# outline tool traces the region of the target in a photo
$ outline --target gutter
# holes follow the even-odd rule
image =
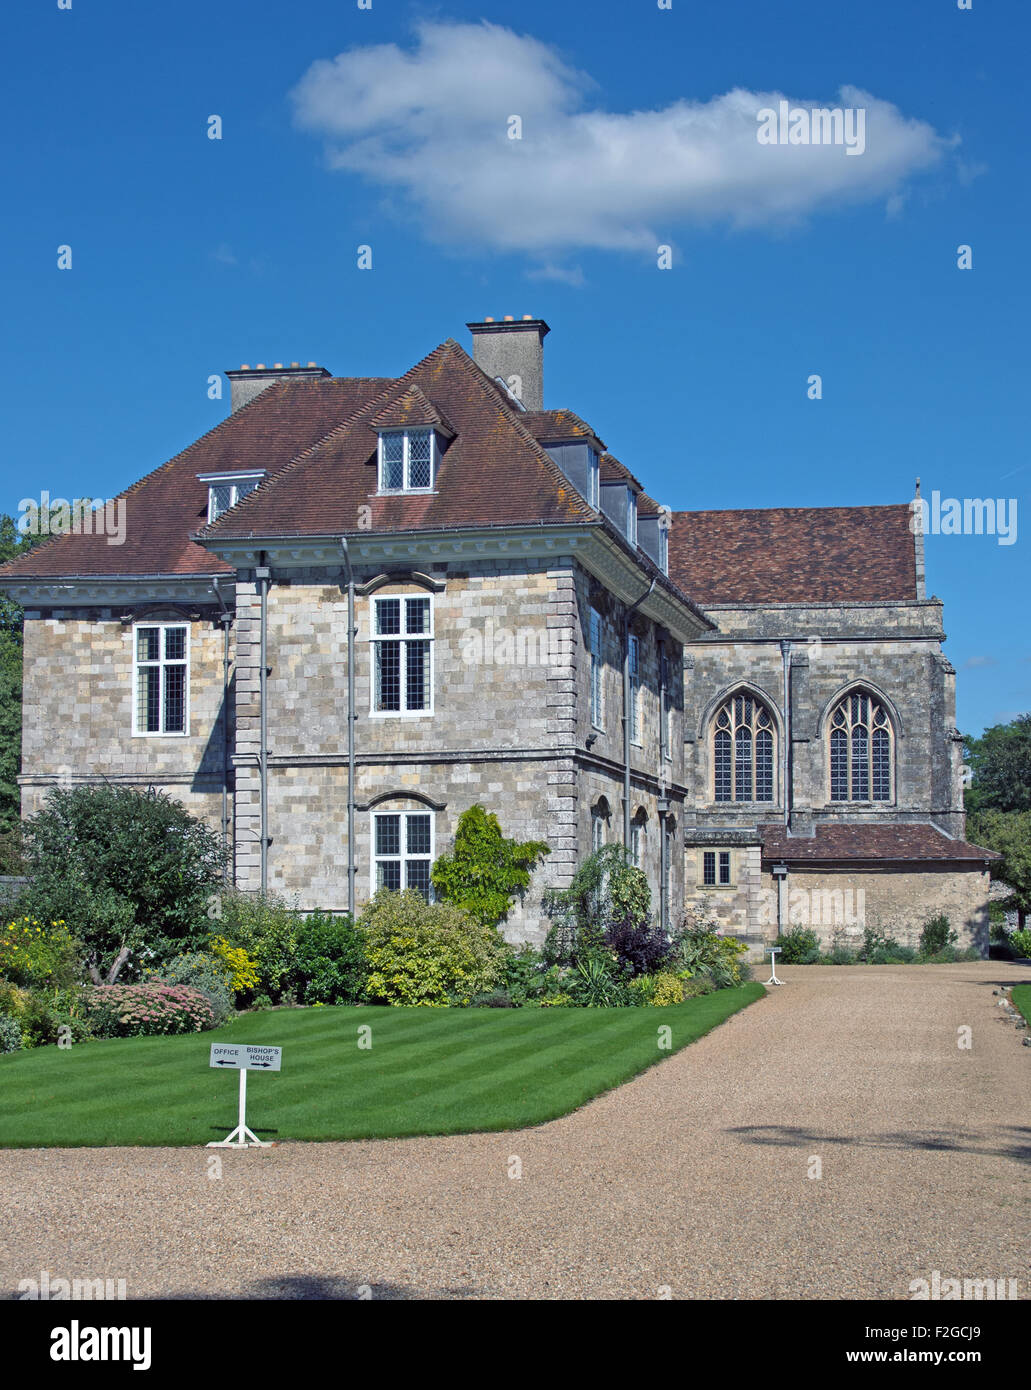
[[[355,910],[355,880],[356,874],[355,851],[355,724],[357,717],[355,709],[355,676],[354,647],[356,634],[355,619],[355,586],[347,537],[340,537],[346,574],[347,590],[347,666],[348,701],[347,714],[347,746],[348,766],[347,789],[347,837],[348,911],[353,921]]]
[[[784,825],[786,832],[790,835],[791,829],[792,776],[791,753],[790,655],[792,644],[788,641],[781,641],[781,649],[783,669],[784,744],[784,748],[781,763],[783,770],[783,789]]]

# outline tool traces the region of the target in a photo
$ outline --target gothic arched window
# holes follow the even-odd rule
[[[771,714],[761,702],[750,695],[741,694],[732,697],[718,710],[713,725],[714,800],[719,801],[770,802],[774,800],[775,769],[774,746],[774,722]]]
[[[829,753],[830,761],[830,799],[837,802],[860,801],[888,802],[892,799],[893,771],[893,738],[891,724],[883,705],[865,692],[856,691],[843,698],[833,711],[830,723]]]

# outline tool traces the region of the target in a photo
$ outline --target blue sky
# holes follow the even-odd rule
[[[340,375],[398,374],[448,335],[468,346],[466,320],[508,314],[546,317],[545,404],[575,408],[659,499],[676,508],[863,504],[908,501],[918,474],[925,494],[1018,499],[1018,542],[1004,547],[992,536],[928,536],[928,589],[946,601],[947,652],[958,671],[960,728],[972,732],[1031,708],[1031,627],[1024,612],[1028,583],[1028,147],[1022,93],[1031,22],[1018,0],[880,0],[779,4],[692,0],[503,5],[301,0],[288,8],[262,0],[152,6],[121,0],[72,0],[71,11],[42,3],[3,14],[7,149],[0,237],[6,281],[2,358],[4,511],[29,494],[110,496],[214,425],[228,404],[207,399],[208,376],[243,363],[315,360]],[[800,103],[870,106],[866,151],[744,148],[741,111],[766,92]],[[506,119],[522,114],[522,141],[507,139]],[[672,270],[657,269],[657,245],[672,246]],[[357,270],[358,246],[372,246],[373,269]],[[972,246],[973,270],[957,269],[958,246]],[[56,269],[60,244],[72,246],[72,270]],[[822,376],[823,399],[807,398],[810,375]],[[222,117],[222,140],[207,138],[211,114]]]

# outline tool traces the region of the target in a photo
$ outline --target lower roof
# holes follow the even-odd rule
[[[932,824],[918,823],[892,824],[854,824],[830,823],[816,826],[813,836],[789,835],[782,825],[760,827],[763,862],[781,861],[790,864],[813,864],[845,861],[859,863],[874,863],[886,861],[923,863],[967,861],[983,863],[1000,857],[994,851],[960,840],[953,839]]]

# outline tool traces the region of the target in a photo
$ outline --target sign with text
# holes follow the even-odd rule
[[[281,1071],[282,1048],[269,1046],[212,1044],[210,1054],[210,1067],[245,1070],[254,1069]]]

